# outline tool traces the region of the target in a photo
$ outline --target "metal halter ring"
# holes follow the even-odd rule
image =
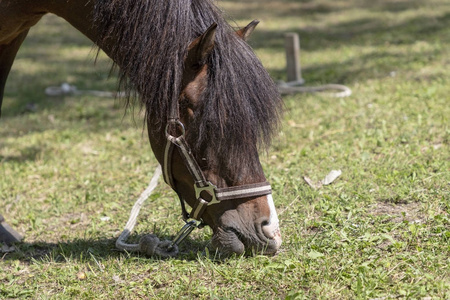
[[[166,137],[170,140],[175,139],[180,137],[184,137],[186,132],[184,125],[180,120],[176,119],[170,119],[167,124],[165,130]],[[169,128],[171,125],[175,125],[176,127],[176,129],[180,129],[181,133],[180,135],[176,136],[173,135],[169,133]]]

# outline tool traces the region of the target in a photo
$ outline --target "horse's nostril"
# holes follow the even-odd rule
[[[261,226],[263,227],[266,226],[267,226],[271,223],[267,220],[265,220],[261,222]]]
[[[260,220],[261,231],[265,238],[270,239],[276,239],[280,238],[279,224],[273,220],[268,219],[264,218],[263,220]]]

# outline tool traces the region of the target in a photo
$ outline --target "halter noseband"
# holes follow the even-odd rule
[[[180,201],[184,220],[193,219],[200,222],[200,226],[204,225],[201,217],[208,206],[220,203],[221,201],[254,197],[264,196],[271,193],[271,185],[267,182],[263,182],[223,188],[218,188],[213,184],[207,180],[192,153],[190,148],[185,139],[185,129],[183,124],[178,117],[169,119],[165,130],[167,142],[165,149],[163,167],[163,173],[165,182],[171,186],[174,191],[178,194]],[[187,213],[183,197],[176,190],[173,175],[171,171],[171,164],[173,152],[176,146],[180,154],[194,181],[195,196],[196,200],[192,208],[191,213]],[[171,129],[175,129],[175,136],[170,133]],[[178,108],[175,113],[178,114]]]

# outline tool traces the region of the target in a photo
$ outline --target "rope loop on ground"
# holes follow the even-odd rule
[[[293,94],[298,93],[311,93],[322,92],[327,95],[331,97],[341,98],[350,96],[352,94],[352,90],[345,85],[337,84],[327,84],[314,87],[309,87],[301,86],[303,83],[303,81],[298,81],[289,82],[279,81],[277,83],[280,94],[285,95]],[[339,92],[326,92],[333,90],[337,91]]]
[[[338,97],[336,98],[346,97],[350,96],[352,93],[351,89],[344,85],[336,84],[327,84],[314,87],[308,87],[302,86],[303,81],[294,81],[290,82],[278,81],[277,83],[279,91],[282,95],[286,95],[298,93],[312,93],[321,92],[331,97]],[[123,97],[125,94],[122,92],[114,92],[91,90],[78,90],[76,86],[64,83],[59,86],[50,86],[45,89],[45,95],[54,97],[59,96],[75,95],[88,94],[93,95],[99,97]],[[328,92],[326,91],[336,90],[339,92]]]
[[[99,97],[108,97],[112,98],[117,97],[123,97],[125,94],[122,92],[113,92],[93,90],[78,90],[76,86],[68,84],[69,83],[63,83],[59,86],[50,86],[45,89],[45,94],[48,96],[55,97],[60,96],[77,95],[88,94],[93,95]]]

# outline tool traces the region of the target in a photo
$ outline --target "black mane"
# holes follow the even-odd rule
[[[281,102],[277,89],[269,75],[248,45],[238,37],[211,0],[96,0],[95,11],[95,18],[101,38],[97,43],[101,48],[113,36],[119,37],[119,42],[114,45],[113,49],[108,49],[116,64],[120,66],[121,82],[127,91],[136,90],[146,110],[147,119],[159,120],[158,131],[165,124],[172,99],[178,99],[180,91],[184,58],[190,42],[201,34],[213,23],[218,23],[215,47],[209,62],[209,84],[204,96],[203,106],[196,112],[195,120],[190,126],[189,131],[199,138],[195,141],[187,137],[194,153],[201,153],[211,167],[219,171],[223,177],[236,182],[237,170],[245,166],[250,170],[257,168],[256,145],[268,145],[278,124]]]

